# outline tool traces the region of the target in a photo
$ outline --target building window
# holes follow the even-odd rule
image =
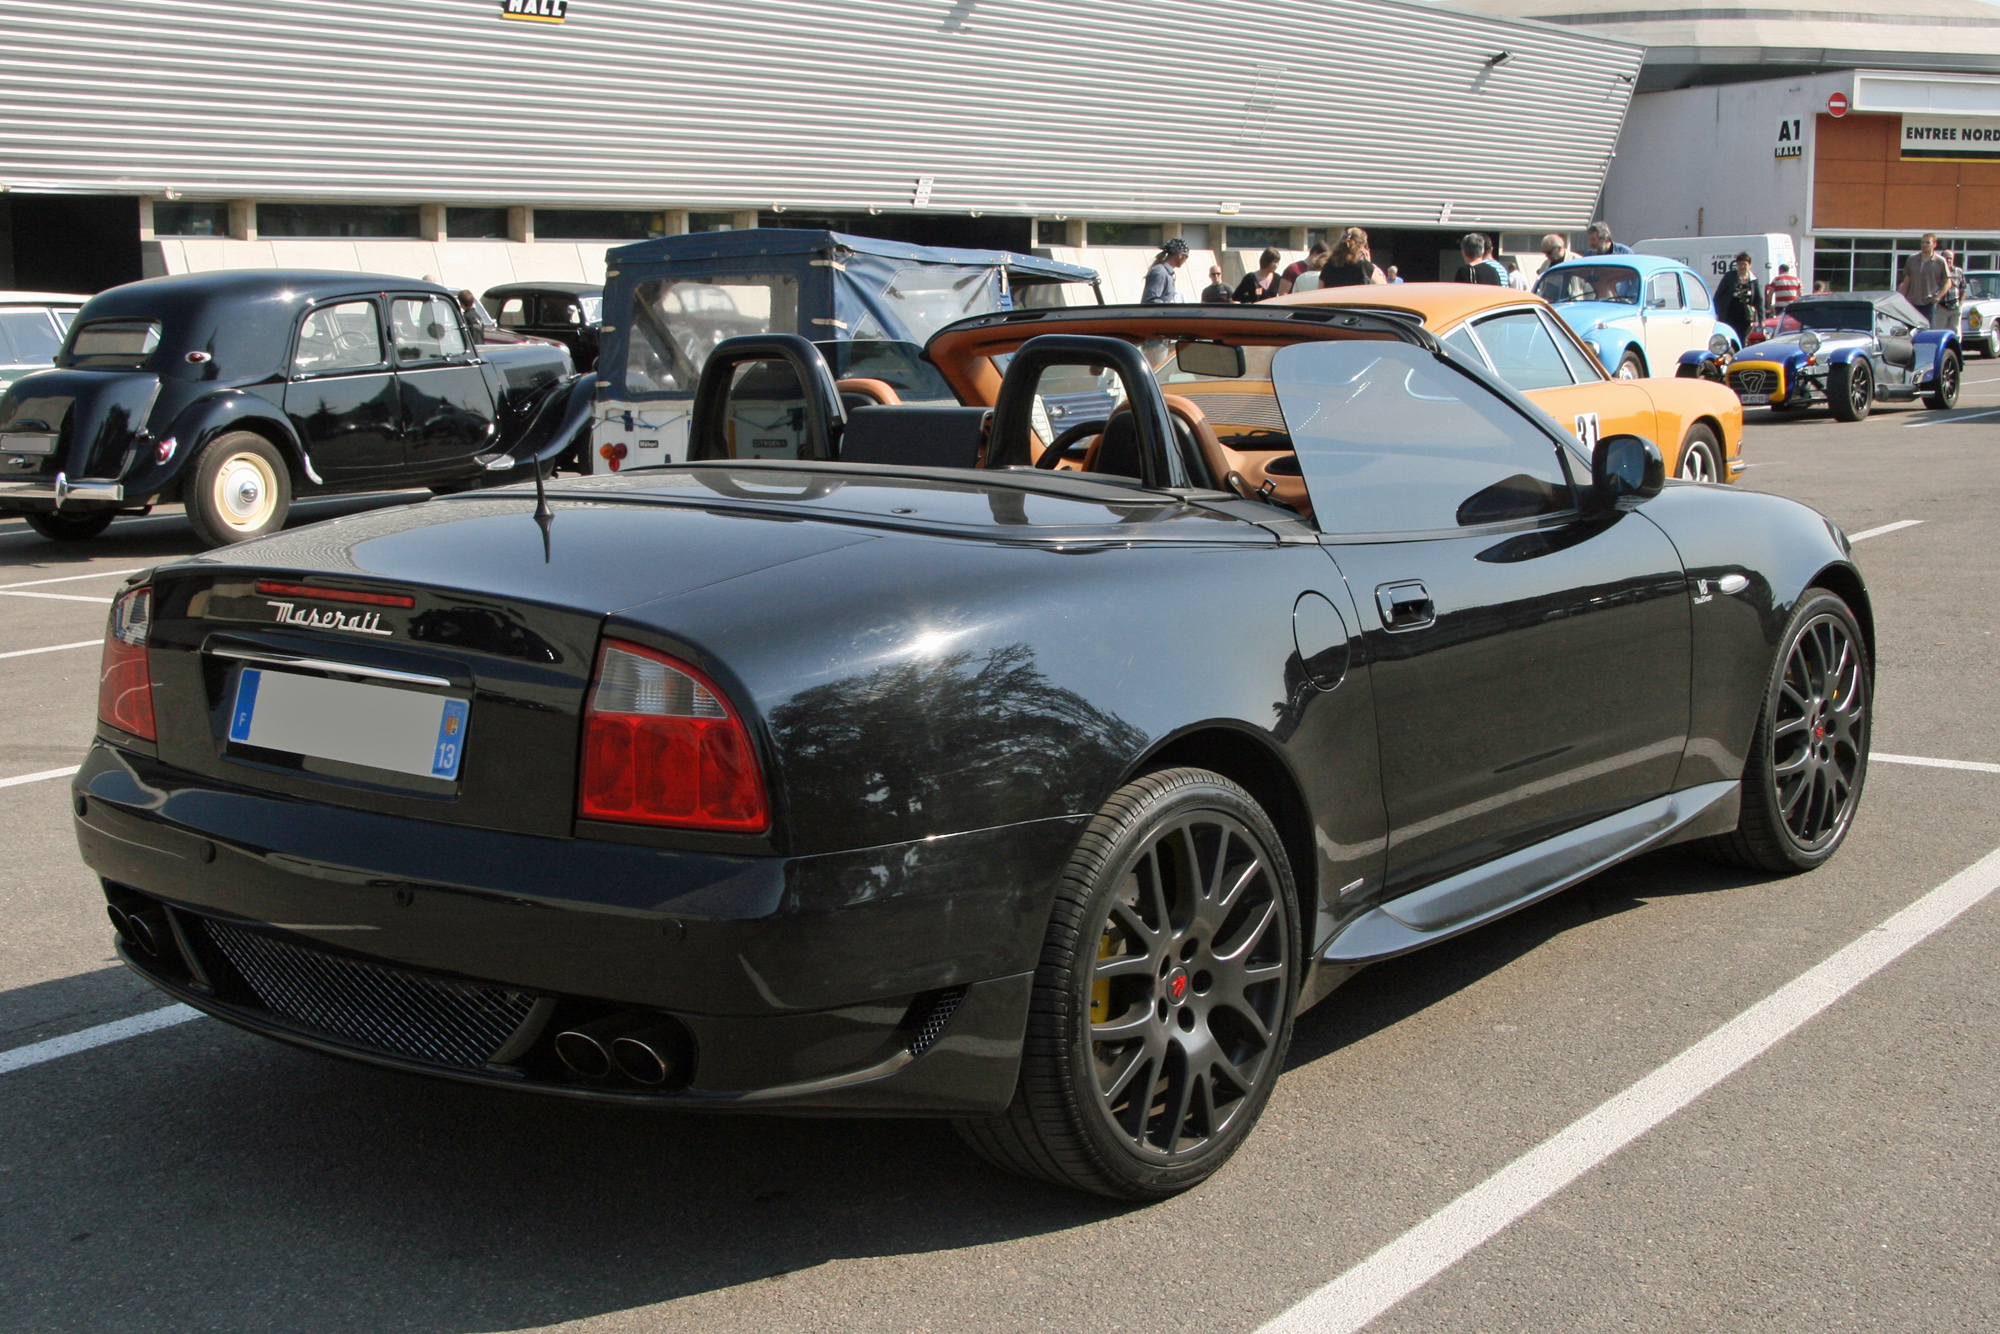
[[[692,233],[729,231],[735,229],[735,213],[726,212],[689,212],[688,217],[688,231]]]
[[[1261,249],[1266,248],[1289,249],[1291,229],[1287,227],[1229,225],[1227,229],[1227,247],[1231,249]]]
[[[364,238],[421,238],[420,207],[416,205],[304,204],[261,203],[257,205],[257,228],[259,237]]]
[[[1826,282],[1833,292],[1893,290],[1901,280],[1910,258],[1920,251],[1921,237],[1905,236],[1897,237],[1819,237],[1814,239],[1813,272],[1814,282]],[[1989,272],[2000,268],[2000,238],[1939,233],[1938,249],[1952,252],[1955,264],[1966,271]]]
[[[1093,246],[1126,246],[1159,248],[1163,239],[1163,224],[1159,223],[1090,221],[1087,226],[1087,244]]]
[[[153,206],[153,230],[157,237],[225,237],[229,235],[229,205],[221,202],[172,202],[156,201]]]
[[[503,207],[454,207],[446,209],[446,236],[451,239],[509,239],[508,209]]]
[[[534,213],[534,234],[537,240],[579,240],[630,241],[659,237],[666,234],[666,218],[663,212],[633,210],[537,209]]]

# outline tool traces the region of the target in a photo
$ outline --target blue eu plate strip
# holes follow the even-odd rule
[[[456,780],[461,760],[469,705],[467,700],[447,699],[444,704],[432,769],[432,776],[449,780]]]
[[[229,733],[230,740],[239,743],[248,743],[261,671],[253,668],[245,668],[241,673]]]

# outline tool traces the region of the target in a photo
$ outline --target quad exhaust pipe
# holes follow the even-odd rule
[[[627,1011],[558,1032],[553,1042],[557,1055],[570,1070],[588,1079],[604,1079],[615,1070],[635,1082],[652,1088],[684,1083],[692,1072],[693,1041],[684,1024],[655,1012]]]
[[[153,959],[168,959],[177,951],[170,922],[164,908],[155,906],[124,907],[111,903],[107,908],[108,916],[120,936],[142,954]]]

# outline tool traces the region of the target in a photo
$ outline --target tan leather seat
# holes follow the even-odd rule
[[[875,405],[886,406],[896,406],[902,403],[899,393],[893,385],[879,379],[859,377],[836,380],[836,389],[841,394],[844,406],[865,406],[853,400],[864,399]]]

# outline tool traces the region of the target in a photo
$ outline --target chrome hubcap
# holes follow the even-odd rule
[[[1101,1115],[1141,1156],[1164,1162],[1196,1154],[1228,1130],[1259,1083],[1276,1077],[1272,1059],[1292,966],[1288,923],[1273,870],[1243,825],[1218,812],[1198,812],[1159,830],[1124,874],[1101,930],[1089,997],[1089,1044]]]
[[[270,519],[277,492],[276,479],[267,462],[256,454],[234,454],[224,462],[217,474],[214,491],[218,510],[224,522],[233,528],[246,531],[261,527]]]

